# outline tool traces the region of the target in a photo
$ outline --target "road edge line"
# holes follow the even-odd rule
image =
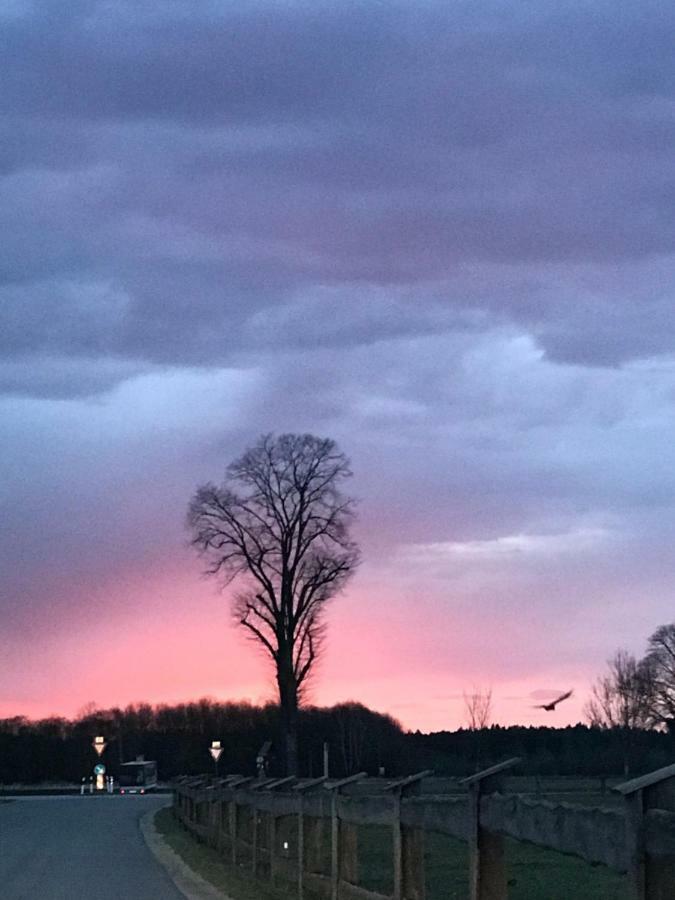
[[[166,871],[178,890],[189,900],[232,900],[224,894],[189,867],[181,857],[169,846],[155,827],[155,817],[160,809],[147,811],[139,820],[140,830],[147,846],[155,858]]]

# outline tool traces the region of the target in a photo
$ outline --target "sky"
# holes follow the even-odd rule
[[[132,0],[6,0],[0,7],[0,422],[0,715],[73,715],[86,703],[170,702],[196,698],[269,700],[274,695],[265,661],[232,625],[227,594],[203,576],[183,523],[196,485],[222,479],[226,466],[263,433],[308,432],[333,438],[351,459],[363,564],[329,610],[327,650],[312,682],[312,703],[358,700],[425,731],[461,726],[464,693],[492,689],[494,722],[566,725],[580,720],[590,686],[619,646],[641,655],[654,628],[673,619],[675,572],[675,166],[675,5],[663,2],[377,0],[332,2]],[[531,707],[572,687],[575,695],[550,714]]]

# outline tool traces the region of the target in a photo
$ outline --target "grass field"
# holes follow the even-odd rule
[[[593,866],[577,858],[507,839],[506,846],[510,900],[628,900],[626,878],[602,866]],[[235,900],[286,900],[294,895],[293,884],[286,890],[279,887],[273,889],[261,881],[254,882],[245,869],[228,866],[222,855],[194,840],[174,819],[170,809],[164,808],[156,816],[156,826],[167,842],[192,868]],[[468,857],[466,844],[441,834],[431,833],[427,836],[425,855],[427,900],[465,900],[468,895]],[[376,826],[359,828],[359,883],[370,890],[391,893],[393,889],[391,866],[391,835],[388,829]],[[278,832],[279,841],[293,840],[293,821],[282,820]]]

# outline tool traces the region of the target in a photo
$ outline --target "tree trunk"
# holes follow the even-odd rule
[[[289,722],[285,730],[284,736],[286,763],[286,775],[298,775],[298,747],[297,724],[297,709],[296,713]]]
[[[280,705],[284,770],[284,775],[298,775],[298,691],[291,661],[281,659],[278,668],[277,677],[279,692]]]

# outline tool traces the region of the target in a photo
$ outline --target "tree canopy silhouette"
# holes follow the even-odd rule
[[[652,679],[651,713],[655,724],[667,726],[671,731],[675,732],[675,622],[658,627],[649,639],[648,648],[644,663],[649,669]]]
[[[354,500],[341,494],[340,484],[351,475],[349,463],[334,441],[307,434],[267,434],[228,467],[223,485],[206,484],[198,488],[191,502],[188,515],[193,545],[208,561],[207,573],[237,585],[233,608],[236,620],[267,653],[274,664],[280,704],[286,769],[289,774],[297,773],[297,728],[298,708],[302,693],[319,654],[324,632],[323,614],[326,602],[340,590],[358,563],[359,551],[348,532],[354,516]]]

